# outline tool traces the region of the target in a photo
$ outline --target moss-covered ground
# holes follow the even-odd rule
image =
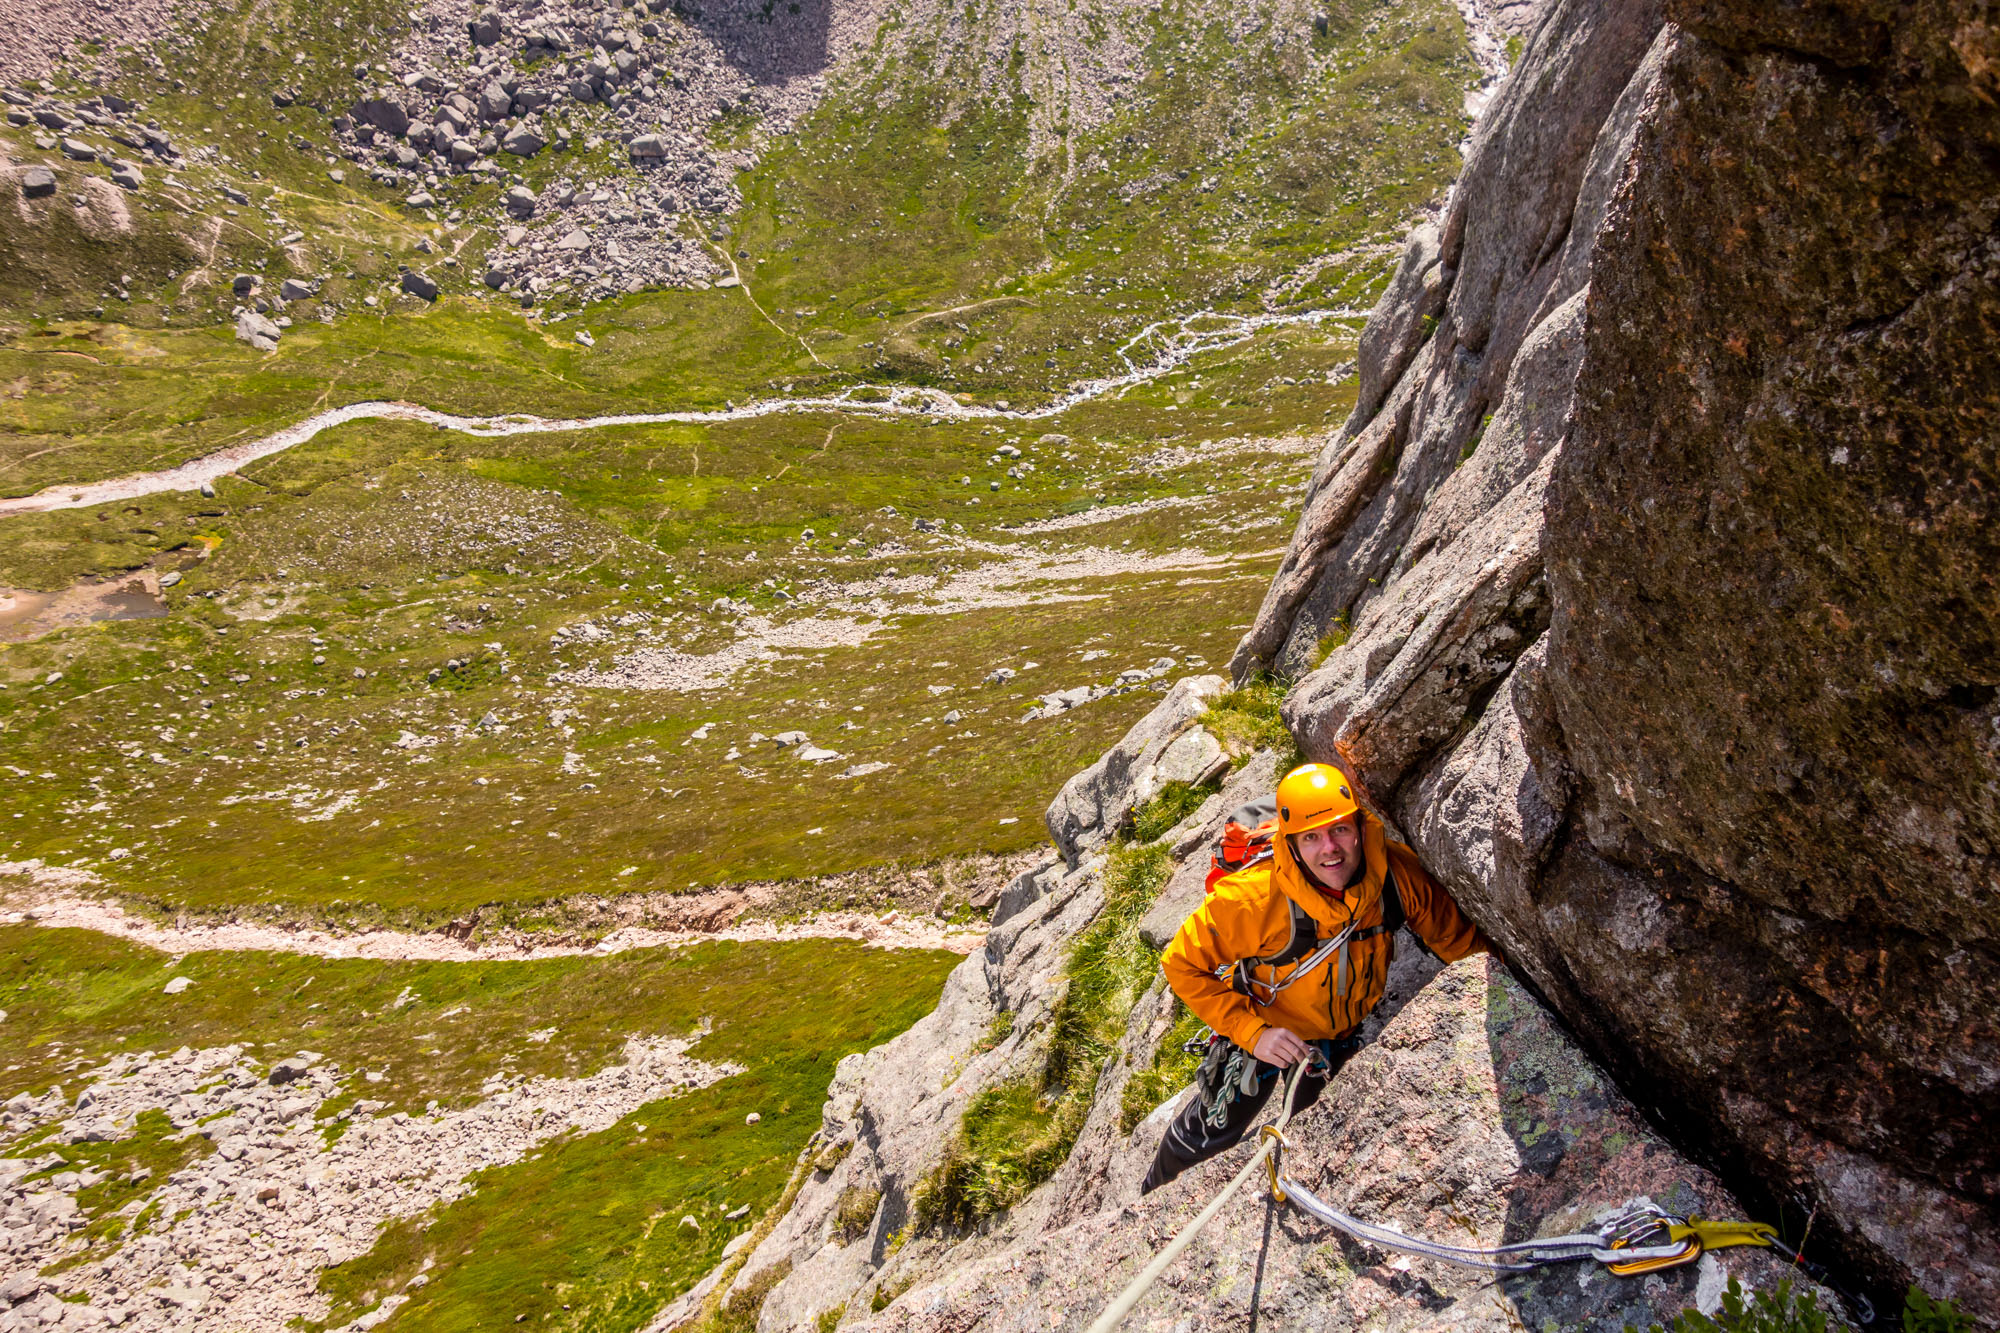
[[[354,423],[225,479],[214,499],[182,494],[7,520],[0,533],[0,579],[42,585],[140,561],[181,573],[161,619],[106,622],[0,647],[0,754],[16,771],[0,795],[0,858],[89,867],[131,898],[165,907],[305,908],[347,918],[437,922],[482,904],[807,874],[1032,844],[1047,796],[1151,704],[1146,690],[1024,723],[1036,697],[1174,657],[1176,675],[1224,661],[1267,580],[1310,456],[1278,435],[1223,435],[1227,397],[1287,377],[1339,404],[1351,389],[1324,385],[1326,365],[1351,348],[1346,330],[1290,328],[1088,411],[1062,444],[1033,429],[818,417],[483,440],[396,423]],[[607,690],[554,679],[646,647],[709,653],[732,643],[740,615],[707,609],[720,596],[791,631],[814,617],[835,627],[698,691]],[[795,730],[844,757],[817,768],[749,738]],[[1102,520],[1040,535],[1018,525],[1100,509]],[[1005,444],[1034,466],[1016,478],[992,462]],[[888,766],[844,782],[833,774],[873,763]]]

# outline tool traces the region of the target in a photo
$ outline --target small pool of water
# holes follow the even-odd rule
[[[159,595],[157,577],[149,570],[118,579],[81,583],[56,593],[0,588],[0,642],[23,642],[61,629],[105,621],[163,617],[168,609]]]

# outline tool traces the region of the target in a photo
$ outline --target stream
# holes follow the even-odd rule
[[[675,423],[714,424],[788,413],[840,412],[933,419],[1031,421],[1053,418],[1083,403],[1128,389],[1170,373],[1196,356],[1234,346],[1269,328],[1367,317],[1369,311],[1345,308],[1237,316],[1206,311],[1146,326],[1117,350],[1126,370],[1120,374],[1084,380],[1042,406],[1026,409],[961,404],[943,390],[928,387],[857,385],[830,396],[768,398],[722,409],[613,414],[580,418],[554,419],[523,414],[477,417],[454,414],[404,402],[364,401],[324,411],[269,435],[195,458],[174,467],[87,483],[53,485],[27,496],[0,499],[0,517],[114,503],[163,492],[197,490],[254,462],[308,442],[324,430],[362,419],[414,421],[481,437],[568,432],[610,427]],[[1140,363],[1133,357],[1150,351],[1151,358]]]

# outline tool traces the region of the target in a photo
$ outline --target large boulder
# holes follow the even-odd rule
[[[399,138],[409,130],[410,119],[407,109],[393,90],[383,89],[357,101],[352,107],[351,114],[356,122],[368,125]]]
[[[1046,812],[1045,821],[1055,845],[1073,869],[1085,854],[1107,843],[1130,812],[1171,781],[1196,782],[1214,770],[1224,756],[1219,742],[1197,723],[1209,704],[1229,683],[1219,675],[1184,678],[1110,750],[1066,783]]]
[[[1666,0],[1664,9],[1555,0],[1483,122],[1435,239],[1415,237],[1363,340],[1362,400],[1321,456],[1294,540],[1234,667],[1306,670],[1336,624],[1347,637],[1288,698],[1285,715],[1309,757],[1343,760],[1393,823],[1607,1064],[1730,1172],[1817,1215],[1813,1234],[1891,1292],[1910,1280],[2000,1321],[2000,1140],[1991,1133],[2000,1056],[2000,874],[2000,380],[1990,354],[2000,316],[2000,56],[1990,30],[1924,4],[1860,19],[1839,1]]]
[[[476,102],[478,113],[484,120],[491,121],[501,120],[507,117],[513,105],[513,94],[497,79],[489,81],[479,92]]]
[[[283,330],[275,323],[266,317],[253,311],[244,311],[237,319],[235,333],[237,339],[262,352],[272,352],[277,349]]]
[[[507,131],[500,145],[510,153],[523,157],[531,157],[545,146],[547,141],[527,122],[515,125]]]
[[[2000,968],[2000,374],[1991,355],[2000,326],[2000,131],[1993,31],[1930,5],[1863,29],[1830,3],[1788,12],[1748,3],[1689,5],[1636,150],[1645,164],[1598,256],[1573,444],[1558,461],[1549,499],[1549,697],[1575,793],[1574,818],[1596,835],[1551,867],[1547,950],[1588,958],[1592,1003],[1611,1002],[1607,1036],[1640,1052],[1648,1075],[1701,1090],[1743,1144],[1901,1268],[2000,1322]],[[1567,940],[1561,907],[1584,902],[1646,917],[1614,975],[1602,949]],[[1634,956],[1680,960],[1668,980],[1631,967]],[[1695,1012],[1710,1030],[1682,1051],[1680,1030]],[[1644,333],[1610,311],[1646,310]]]

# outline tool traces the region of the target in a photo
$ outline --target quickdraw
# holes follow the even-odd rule
[[[1599,1221],[1597,1230],[1486,1248],[1451,1245],[1373,1224],[1337,1209],[1282,1173],[1282,1152],[1290,1144],[1278,1130],[1267,1126],[1262,1135],[1274,1141],[1265,1160],[1272,1197],[1365,1242],[1383,1248],[1493,1272],[1518,1273],[1548,1265],[1592,1259],[1618,1276],[1634,1276],[1694,1262],[1705,1250],[1750,1245],[1772,1248],[1797,1261],[1798,1255],[1779,1240],[1775,1229],[1763,1223],[1718,1221],[1679,1216],[1642,1200]]]

